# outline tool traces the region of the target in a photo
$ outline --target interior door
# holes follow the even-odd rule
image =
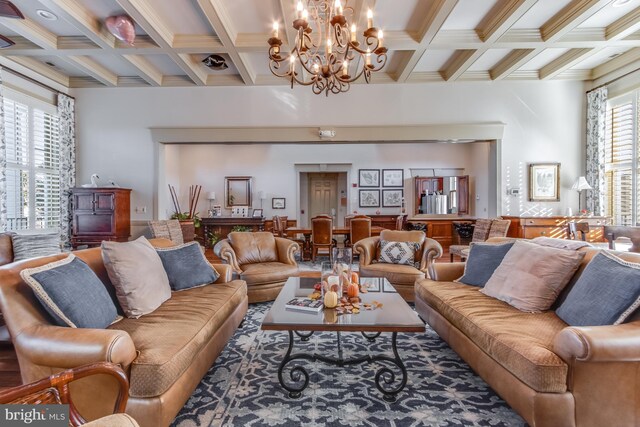
[[[335,225],[337,218],[337,211],[338,203],[337,192],[338,178],[337,174],[310,174],[309,181],[310,188],[309,195],[309,207],[310,219],[321,214],[327,214],[332,215]]]

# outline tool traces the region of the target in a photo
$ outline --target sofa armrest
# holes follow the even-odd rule
[[[225,261],[232,267],[234,271],[240,274],[242,271],[239,266],[235,252],[233,248],[229,243],[228,239],[223,239],[217,243],[214,247],[214,252],[216,256]]]
[[[570,363],[574,360],[589,362],[640,362],[640,321],[636,321],[619,325],[613,325],[589,327],[568,327],[559,332],[554,339],[554,352],[560,356],[565,362]]]
[[[232,281],[233,277],[233,270],[231,266],[227,264],[210,264],[219,275],[219,278],[213,283],[226,283]]]
[[[454,281],[458,279],[464,275],[465,262],[455,262],[453,263],[433,263],[432,268],[429,272],[430,278],[435,281],[444,281],[449,282]]]
[[[380,238],[378,236],[362,239],[355,244],[353,248],[360,256],[359,261],[360,265],[370,265],[375,258],[376,250],[379,243]]]
[[[276,246],[279,261],[286,264],[293,265],[297,265],[295,258],[295,253],[299,252],[300,248],[298,243],[292,240],[286,238],[276,237],[275,236]]]
[[[420,270],[430,275],[427,277],[433,277],[429,272],[432,267],[435,263],[436,259],[442,256],[443,252],[442,246],[436,240],[429,238],[425,238],[423,245],[420,266]]]
[[[118,330],[73,328],[42,324],[38,324],[24,329],[14,339],[14,343],[22,356],[30,360],[32,364],[57,368],[71,368],[86,364],[104,361],[120,365],[126,371],[137,355],[133,341],[127,332]]]

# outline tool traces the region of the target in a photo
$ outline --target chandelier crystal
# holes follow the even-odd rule
[[[324,94],[347,92],[350,88],[350,84],[364,75],[365,82],[370,82],[372,72],[377,72],[383,68],[387,60],[387,48],[383,46],[383,32],[374,26],[371,8],[367,13],[367,28],[362,32],[360,41],[358,40],[357,21],[354,9],[345,3],[344,8],[341,0],[306,0],[306,9],[302,1],[298,1],[293,27],[296,31],[296,37],[290,52],[284,55],[281,50],[283,42],[279,37],[279,22],[274,22],[272,36],[269,40],[269,68],[274,75],[290,80],[292,89],[295,83],[306,86],[311,86],[314,94]]]

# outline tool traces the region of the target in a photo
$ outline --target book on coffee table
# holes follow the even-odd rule
[[[308,298],[295,297],[285,304],[285,308],[295,310],[305,311],[312,312],[319,312],[323,307],[323,303],[321,299],[315,300]]]

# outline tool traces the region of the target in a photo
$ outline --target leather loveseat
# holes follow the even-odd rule
[[[567,427],[636,426],[640,424],[640,320],[613,326],[583,327],[570,327],[555,314],[554,307],[549,311],[538,313],[522,312],[506,303],[482,294],[477,287],[454,282],[463,275],[464,263],[429,263],[430,279],[419,279],[415,285],[415,302],[418,313],[500,396],[533,427]],[[587,247],[579,250],[585,252],[585,259],[557,301],[562,301],[588,263],[601,249]],[[617,252],[617,256],[627,261],[640,263],[640,254]],[[436,241],[428,239],[427,245],[436,253],[443,251]],[[495,242],[513,239],[489,239]]]
[[[261,302],[274,300],[277,296],[288,278],[298,274],[298,267],[294,257],[295,253],[301,250],[297,242],[288,239],[274,236],[271,232],[231,232],[226,239],[219,241],[214,248],[215,254],[229,264],[242,280],[246,281],[248,290],[249,303]]]
[[[214,265],[221,277],[213,284],[172,293],[172,297],[153,312],[137,319],[126,318],[111,325],[106,329],[85,329],[54,326],[29,287],[21,280],[20,271],[62,259],[67,255],[62,254],[16,262],[0,267],[0,306],[12,337],[19,362],[23,382],[28,383],[64,370],[86,364],[104,361],[119,364],[128,375],[130,387],[126,411],[143,427],[168,427],[220,353],[243,319],[248,307],[246,285],[242,280],[231,281],[232,273],[228,265]],[[71,386],[71,396],[80,413],[89,421],[111,413],[117,394],[117,383],[102,374],[74,382]],[[73,252],[93,269],[109,291],[114,292],[103,263],[100,247]],[[172,246],[171,241],[163,239],[154,239],[150,242],[156,246]]]

